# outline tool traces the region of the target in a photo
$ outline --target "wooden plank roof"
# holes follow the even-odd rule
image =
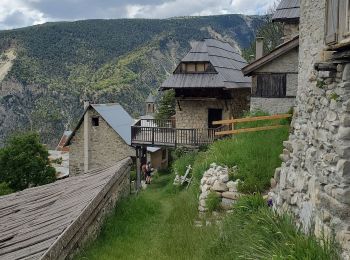
[[[106,192],[106,186],[110,185],[118,179],[118,170],[129,165],[131,159],[124,159],[113,166],[109,166],[98,170],[93,170],[86,174],[68,178],[46,185],[27,189],[23,191],[0,197],[0,259],[40,259],[65,231],[73,225],[92,202],[96,200],[97,196],[106,196],[100,193]]]
[[[276,59],[282,55],[299,46],[299,36],[297,36],[292,39],[282,44],[277,47],[272,51],[266,55],[258,59],[246,66],[242,69],[244,75],[248,76],[252,75],[254,71],[260,68],[266,64]]]
[[[163,82],[161,89],[180,88],[251,88],[251,78],[243,76],[241,69],[248,64],[243,58],[238,51],[233,48],[229,43],[214,39],[206,39],[198,43],[197,42],[182,60],[178,66],[182,63],[199,62],[209,62],[215,70],[215,72],[201,73],[176,73],[176,71]]]
[[[272,20],[276,22],[298,22],[300,17],[300,4],[299,0],[282,0],[278,6],[274,14],[273,15]]]

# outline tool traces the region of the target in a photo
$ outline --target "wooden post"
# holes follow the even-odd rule
[[[147,157],[147,148],[144,146],[137,146],[136,149],[136,170],[137,174],[136,179],[136,189],[138,193],[141,188],[141,170],[142,164],[147,162],[146,159],[147,161],[146,155]]]

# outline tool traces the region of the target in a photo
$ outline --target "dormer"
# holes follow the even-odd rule
[[[204,62],[192,61],[194,62],[188,61],[185,62],[181,62],[177,67],[174,72],[174,74],[186,74],[205,73],[217,73],[215,69],[210,62]]]

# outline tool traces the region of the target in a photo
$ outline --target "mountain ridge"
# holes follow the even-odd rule
[[[245,48],[249,46],[259,25],[263,21],[262,17],[238,15],[226,15],[183,18],[153,19],[98,19],[69,22],[54,22],[11,30],[0,31],[0,57],[4,57],[4,53],[9,49],[14,48],[16,57],[10,70],[0,84],[0,146],[9,134],[17,130],[33,130],[39,132],[44,142],[53,147],[64,130],[73,128],[76,121],[82,111],[81,99],[88,98],[97,103],[117,102],[123,105],[128,112],[136,116],[144,111],[143,101],[150,92],[155,92],[167,75],[172,72],[178,61],[190,48],[191,43],[206,38],[217,38],[229,42],[237,48]]]

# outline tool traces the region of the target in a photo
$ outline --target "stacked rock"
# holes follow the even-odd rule
[[[237,186],[240,180],[233,181],[229,181],[229,168],[220,166],[212,162],[209,169],[204,173],[200,183],[200,190],[201,192],[199,198],[199,206],[198,208],[200,212],[205,212],[208,210],[206,206],[206,200],[210,192],[216,192],[221,199],[220,207],[225,210],[230,210],[237,199],[239,198],[240,194],[237,189]],[[232,169],[233,173],[237,171],[237,166],[234,166]]]

